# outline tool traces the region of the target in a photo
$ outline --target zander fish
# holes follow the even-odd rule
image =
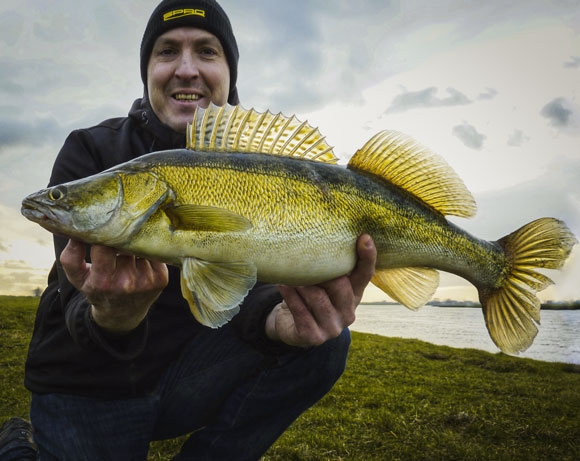
[[[229,321],[239,311],[239,305],[256,281],[294,285],[316,284],[349,273],[356,263],[356,239],[365,232],[371,235],[379,251],[373,283],[401,304],[414,310],[428,302],[439,283],[438,269],[459,275],[477,287],[489,334],[502,351],[515,354],[529,347],[538,331],[541,304],[535,294],[553,282],[536,269],[560,269],[577,240],[564,223],[554,218],[541,218],[494,242],[476,238],[445,219],[445,215],[472,216],[476,208],[471,194],[444,160],[399,132],[383,131],[371,138],[351,159],[346,168],[336,164],[336,158],[318,130],[293,118],[230,106],[199,108],[188,130],[188,149],[151,153],[92,176],[42,190],[25,198],[22,205],[22,214],[52,232],[94,244],[107,245],[125,253],[180,266],[182,290],[197,321],[215,328]]]

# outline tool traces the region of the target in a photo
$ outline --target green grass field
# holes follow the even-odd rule
[[[331,393],[297,420],[268,452],[262,460],[523,460],[580,460],[580,366],[560,363],[549,363],[472,350],[447,348],[419,341],[389,338],[353,332],[353,343],[347,371]],[[0,422],[12,416],[27,416],[30,396],[23,386],[23,369],[27,346],[32,330],[37,298],[0,296]],[[153,442],[150,452],[150,460],[170,460],[182,441]]]

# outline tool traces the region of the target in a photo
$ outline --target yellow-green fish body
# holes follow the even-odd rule
[[[205,325],[220,326],[237,313],[238,306],[256,281],[294,285],[312,285],[349,273],[356,263],[355,243],[360,234],[371,234],[379,254],[373,283],[399,302],[413,309],[426,303],[438,287],[438,269],[454,273],[470,281],[478,288],[490,334],[497,345],[506,352],[517,352],[531,345],[539,320],[539,302],[534,294],[551,282],[535,268],[560,268],[576,241],[563,222],[548,217],[538,220],[494,243],[478,239],[446,220],[445,215],[471,216],[475,211],[474,199],[451,169],[439,158],[399,133],[381,131],[353,156],[347,168],[333,164],[335,158],[317,132],[282,116],[228,107],[220,109],[213,106],[197,115],[188,134],[189,149],[151,153],[99,174],[33,194],[23,201],[23,214],[50,230],[91,243],[111,246],[128,253],[177,265],[182,267],[182,291],[197,319]]]
[[[146,221],[123,247],[128,250],[177,264],[184,258],[193,254],[198,258],[214,262],[251,261],[256,265],[260,281],[298,285],[322,282],[349,272],[355,265],[354,243],[362,233],[370,234],[378,247],[378,269],[415,266],[436,267],[470,278],[498,280],[497,267],[505,265],[505,253],[494,244],[476,239],[464,232],[427,206],[396,188],[388,189],[371,178],[349,170],[319,162],[267,156],[262,154],[193,152],[186,150],[175,150],[146,155],[121,168],[124,174],[134,174],[141,170],[153,175],[162,183],[172,185],[171,192],[178,198],[188,197],[188,203],[194,202],[197,209],[162,207]],[[471,277],[475,253],[488,269]],[[224,232],[223,226],[232,226],[232,231]]]

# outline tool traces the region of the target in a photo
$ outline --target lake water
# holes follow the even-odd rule
[[[482,312],[480,308],[442,307],[426,306],[415,312],[400,305],[369,305],[360,305],[357,311],[357,319],[350,329],[355,331],[372,333],[390,337],[413,338],[439,345],[444,345],[459,348],[474,348],[496,353],[500,350],[495,346],[488,334]],[[542,310],[539,332],[530,348],[518,356],[544,361],[573,363],[580,364],[580,310]]]

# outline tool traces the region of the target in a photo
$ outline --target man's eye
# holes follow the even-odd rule
[[[158,55],[161,56],[172,56],[175,54],[175,50],[171,48],[163,48],[158,51]]]
[[[200,50],[200,54],[206,56],[215,56],[218,54],[216,50],[212,48],[203,48]]]

